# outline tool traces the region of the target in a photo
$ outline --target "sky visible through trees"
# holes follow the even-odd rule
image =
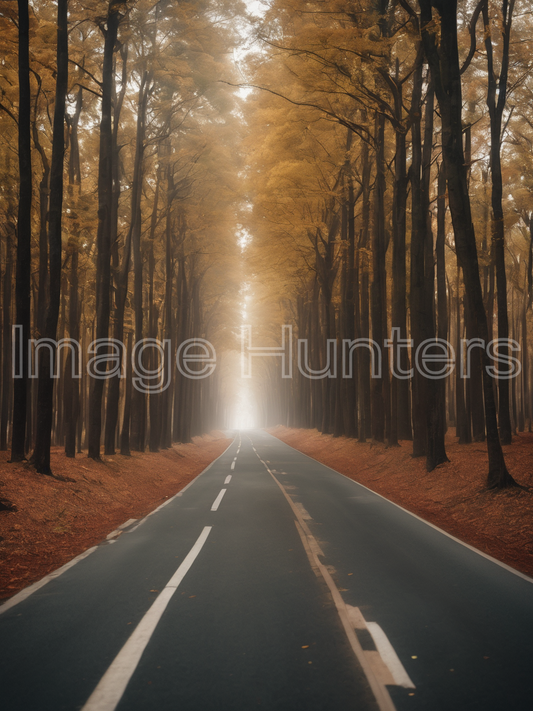
[[[285,425],[410,448],[431,470],[447,460],[445,434],[452,432],[461,443],[486,442],[489,459],[486,483],[491,489],[517,485],[501,451],[517,432],[532,429],[533,194],[532,13],[526,0],[395,0],[235,2],[208,0],[175,3],[167,0],[17,0],[1,5],[0,132],[0,307],[1,329],[0,449],[10,449],[13,462],[29,458],[39,473],[50,474],[50,445],[63,446],[67,457],[155,452],[215,428]]]

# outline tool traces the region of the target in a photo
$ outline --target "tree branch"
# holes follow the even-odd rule
[[[103,85],[102,82],[95,78],[93,74],[91,73],[77,62],[70,58],[69,59],[69,63],[73,64],[86,74],[87,74],[101,89]]]
[[[487,4],[487,0],[480,0],[473,13],[469,28],[471,43],[469,53],[460,71],[461,75],[464,73],[470,64],[475,54],[477,42],[476,39],[476,28],[480,13]]]
[[[18,126],[18,121],[16,117],[5,105],[0,102],[0,110],[2,110],[9,116],[10,116],[17,126]]]

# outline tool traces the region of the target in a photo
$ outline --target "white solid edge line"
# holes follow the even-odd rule
[[[228,475],[225,480],[224,483],[225,484],[229,484],[232,478],[232,475]]]
[[[112,663],[83,707],[81,711],[114,711],[120,700],[161,617],[174,593],[200,552],[210,532],[212,527],[206,526],[203,530],[193,547],[139,623]]]
[[[77,563],[87,557],[96,550],[98,546],[95,546],[88,549],[61,567],[57,569],[35,583],[25,588],[0,606],[0,615],[26,599],[35,592],[46,584],[51,580],[57,578]]]
[[[395,683],[399,686],[412,689],[416,688],[402,664],[383,629],[375,622],[371,622],[365,621],[366,626],[372,637],[379,653],[384,662],[390,671]]]
[[[211,511],[217,511],[218,508],[226,491],[226,489],[222,489],[219,493],[214,502],[211,508]]]
[[[500,561],[488,554],[463,541],[437,526],[389,499],[359,482],[349,477],[293,447],[274,435],[270,435],[267,431],[266,434],[273,437],[283,444],[329,470],[355,484],[365,489],[376,496],[382,499],[444,535],[454,541],[510,572],[528,582],[533,584],[533,578]]]
[[[54,571],[35,583],[28,586],[2,604],[0,606],[0,614],[1,614],[27,598],[50,581],[60,575],[74,565],[82,560],[96,550],[99,546],[94,546],[74,558],[66,564]],[[175,495],[166,501],[143,518],[134,526],[126,532],[131,533],[145,523],[149,517],[156,513],[176,498],[181,496],[192,484],[216,463],[228,450],[235,442],[237,435],[236,435],[226,449],[189,483]]]

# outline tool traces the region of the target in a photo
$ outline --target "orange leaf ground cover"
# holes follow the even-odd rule
[[[159,453],[135,453],[130,457],[117,456],[103,458],[104,462],[96,462],[80,454],[74,459],[67,459],[60,447],[52,449],[51,463],[54,475],[68,480],[39,475],[27,464],[8,464],[9,453],[0,451],[0,500],[14,505],[16,510],[0,510],[0,598],[8,597],[67,562],[77,555],[105,539],[106,535],[130,518],[141,519],[165,500],[178,492],[226,449],[230,442],[220,431],[194,439],[192,444],[178,445]]]
[[[362,484],[482,551],[529,575],[533,575],[533,490],[511,489],[500,491],[489,491],[485,488],[488,460],[485,444],[479,443],[464,445],[457,444],[453,428],[447,434],[447,452],[450,462],[439,466],[431,473],[425,472],[425,459],[413,459],[411,442],[402,442],[400,447],[392,448],[373,443],[362,444],[350,439],[322,435],[316,430],[292,429],[277,427],[268,431],[293,447]],[[516,481],[525,487],[533,487],[533,433],[523,433],[513,438],[513,444],[504,448],[508,468]]]

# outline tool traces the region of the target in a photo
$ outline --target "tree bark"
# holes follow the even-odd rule
[[[415,69],[413,81],[413,88],[411,112],[413,117],[411,129],[412,138],[411,183],[412,224],[411,241],[410,292],[411,331],[414,352],[429,335],[427,331],[426,300],[425,256],[427,217],[424,208],[422,190],[422,148],[421,131],[423,64],[421,60]],[[413,457],[425,456],[427,452],[428,423],[427,412],[428,395],[426,380],[415,366],[412,381],[413,405],[412,411],[413,421]]]
[[[500,75],[498,82],[496,78],[493,57],[493,45],[490,30],[489,12],[487,2],[483,8],[484,30],[488,81],[487,104],[489,110],[491,139],[490,150],[490,164],[492,183],[491,203],[492,207],[492,247],[496,276],[498,327],[498,339],[501,339],[500,351],[504,357],[509,355],[509,349],[505,344],[509,337],[509,324],[507,306],[507,281],[505,265],[505,228],[503,206],[503,185],[501,161],[502,126],[503,112],[506,104],[509,61],[509,51],[512,17],[515,0],[503,0],[501,22],[503,43]],[[509,394],[509,380],[505,378],[498,378],[498,420],[501,444],[510,444],[512,440]]]
[[[397,332],[402,340],[407,339],[407,310],[406,297],[407,293],[406,270],[406,225],[407,191],[408,183],[406,162],[407,158],[405,131],[403,127],[395,129],[395,172],[392,216],[393,226],[392,285],[392,328],[400,331],[391,330],[393,334]],[[398,440],[410,440],[412,436],[410,406],[409,380],[393,377],[391,384],[391,400],[392,404],[391,419],[391,445],[398,444]],[[401,123],[403,116],[403,106],[402,85],[397,76],[394,102],[396,119]],[[400,367],[405,373],[409,368],[409,359],[407,349],[401,348]]]
[[[383,348],[386,325],[383,321],[384,309],[383,299],[386,279],[385,262],[385,212],[384,201],[386,186],[384,119],[383,115],[377,113],[375,129],[376,155],[376,182],[374,190],[374,204],[372,242],[373,274],[371,293],[372,338],[378,344],[379,348]],[[384,377],[372,378],[372,437],[375,441],[383,442],[385,437]]]
[[[120,454],[124,456],[131,456],[130,447],[130,428],[132,384],[132,365],[131,361],[133,345],[133,334],[129,330],[127,340],[127,357],[126,374],[125,393],[120,445]]]
[[[442,121],[442,142],[449,197],[449,203],[458,257],[463,271],[466,294],[470,307],[475,335],[487,344],[488,326],[483,300],[475,236],[472,219],[462,138],[462,96],[457,39],[457,0],[419,0],[421,11],[421,31],[424,48],[433,75]],[[501,488],[516,485],[506,467],[499,437],[492,378],[486,367],[491,365],[485,350],[483,356],[483,381],[489,462],[487,484],[488,488]],[[440,17],[440,46],[437,47],[435,36],[430,29],[433,17],[432,7],[436,8]]]
[[[45,338],[56,340],[60,306],[61,278],[63,182],[65,143],[65,108],[68,85],[68,0],[57,0],[57,67],[51,168],[50,177],[49,224],[48,238],[49,250],[49,296],[45,327]],[[36,441],[32,459],[37,472],[50,475],[50,451],[54,404],[54,380],[51,376],[51,369],[54,365],[51,358],[41,357],[39,361],[39,370]],[[54,360],[60,357],[53,348]]]
[[[107,339],[109,334],[111,271],[111,230],[113,190],[113,143],[112,126],[113,60],[120,19],[119,8],[123,6],[121,0],[110,0],[107,17],[107,26],[105,33],[102,79],[102,98],[98,178],[98,213],[96,279],[96,339]],[[100,460],[100,445],[102,425],[102,404],[104,385],[104,380],[93,378],[91,384],[89,411],[88,456],[96,460]]]
[[[170,447],[170,427],[167,397],[171,390],[170,385],[166,392],[160,393],[149,393],[149,413],[150,417],[149,440],[149,448],[151,452],[158,452],[161,444],[165,447]],[[157,224],[160,179],[160,173],[158,170],[152,213],[148,257],[148,291],[149,315],[148,334],[150,338],[157,338],[158,309],[154,301],[154,283],[155,261],[154,245],[156,224]],[[172,292],[171,270],[169,266],[171,258],[171,248],[168,243],[170,239],[170,227],[167,221],[166,248],[166,278],[165,291],[167,332],[165,337],[169,338],[171,330],[172,310],[171,296]],[[172,364],[164,362],[165,373]],[[152,357],[151,369],[155,367],[155,358]],[[163,429],[168,436],[163,437]],[[164,402],[165,407],[161,408]]]
[[[65,367],[65,401],[64,405],[66,425],[65,430],[65,455],[70,458],[74,458],[76,454],[76,443],[80,414],[80,387],[78,379],[72,378],[72,365],[77,372],[80,366],[77,353],[73,354],[68,351]],[[74,206],[74,216],[68,248],[70,255],[69,333],[69,338],[79,342],[80,338],[79,274],[78,214]],[[74,116],[67,118],[70,131],[70,149],[68,173],[69,187],[69,197],[72,202],[74,198],[74,186],[81,192],[81,170],[78,131],[79,122],[83,105],[83,90],[79,88]]]
[[[11,341],[12,337],[11,328],[12,330],[11,315],[13,263],[13,257],[11,227],[8,221],[6,232],[6,259],[3,277],[2,327],[2,387],[0,421],[0,451],[6,451],[8,447],[8,426],[9,412],[12,395],[12,365],[11,360],[12,346]]]
[[[120,170],[120,149],[118,145],[118,134],[121,112],[125,96],[128,78],[128,44],[121,46],[122,72],[121,91],[114,101],[112,145],[112,157],[113,187],[110,230],[111,234],[110,241],[112,252],[113,275],[115,282],[115,291],[113,335],[116,341],[122,343],[124,336],[124,313],[128,289],[128,281],[131,257],[131,224],[126,237],[122,258],[122,262],[119,268],[118,221],[118,213],[121,189]],[[117,437],[120,397],[120,387],[122,379],[117,375],[109,379],[108,384],[104,438],[104,454],[114,456]],[[121,349],[119,358],[121,371],[123,367]],[[115,94],[115,82],[112,90]]]
[[[15,347],[15,360],[22,363],[22,371],[14,383],[14,400],[11,457],[11,462],[19,462],[25,459],[26,422],[28,414],[27,402],[28,388],[28,365],[27,344],[30,336],[31,318],[31,230],[32,182],[30,104],[31,100],[29,52],[29,15],[28,0],[18,0],[18,17],[19,39],[18,51],[19,95],[18,145],[19,153],[19,197],[17,231],[16,293],[16,324],[22,329],[22,353],[20,352],[18,338]]]

